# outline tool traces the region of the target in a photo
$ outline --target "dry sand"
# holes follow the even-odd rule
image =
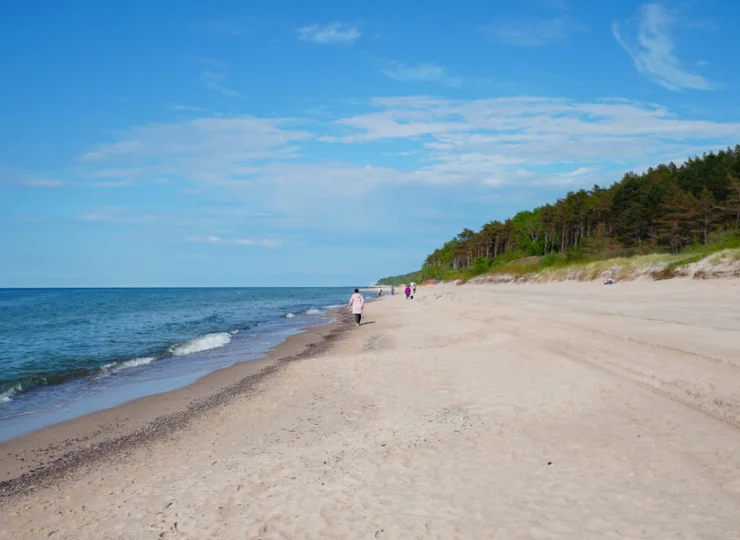
[[[732,281],[698,282],[675,280],[661,283],[470,286],[423,287],[411,302],[398,295],[367,306],[366,325],[352,330],[328,351],[285,366],[274,375],[257,383],[257,391],[207,411],[171,436],[113,456],[29,495],[15,497],[1,509],[0,538],[102,539],[107,538],[257,538],[736,539],[740,535],[740,286]]]

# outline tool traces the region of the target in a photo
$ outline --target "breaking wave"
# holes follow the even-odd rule
[[[199,352],[205,351],[222,347],[231,342],[232,335],[227,332],[221,332],[204,335],[174,346],[170,350],[174,356],[183,356]]]
[[[106,374],[112,374],[124,370],[149,364],[157,359],[154,357],[140,357],[142,358],[137,358],[120,362],[113,362],[102,366],[101,370]]]
[[[18,383],[0,392],[0,403],[8,402],[12,400],[12,397],[23,390],[22,384]]]

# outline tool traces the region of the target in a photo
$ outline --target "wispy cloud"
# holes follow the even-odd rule
[[[487,99],[445,99],[419,95],[353,101],[351,112],[328,108],[325,117],[286,118],[212,117],[134,127],[85,154],[74,170],[80,181],[132,181],[143,195],[155,178],[168,178],[174,183],[167,188],[184,202],[186,188],[190,197],[181,214],[148,214],[146,208],[115,209],[97,208],[85,214],[89,225],[162,231],[168,237],[225,250],[266,250],[282,241],[298,249],[310,238],[365,233],[375,236],[409,228],[409,213],[437,204],[459,203],[462,197],[473,197],[481,219],[489,217],[482,201],[497,195],[497,205],[505,204],[523,190],[536,190],[539,195],[612,182],[637,165],[697,154],[740,141],[740,122],[693,120],[659,105],[616,99],[585,101],[546,97],[518,97]],[[439,221],[425,221],[425,228],[440,230],[458,226]],[[410,211],[399,201],[414,192],[419,204]],[[209,207],[224,201],[229,206]],[[394,148],[398,155],[385,155]],[[518,198],[516,205],[529,204]],[[351,202],[362,200],[360,207]]]
[[[550,168],[558,164],[572,164],[575,170],[561,177],[585,182],[598,168],[608,174],[610,170],[624,170],[627,164],[660,160],[677,155],[689,156],[733,141],[740,137],[740,123],[683,120],[663,107],[624,100],[602,100],[594,102],[579,102],[565,99],[529,97],[455,101],[418,96],[376,99],[374,105],[379,110],[337,120],[338,128],[345,133],[330,140],[359,144],[368,141],[403,139],[415,142],[424,149],[424,156],[415,160],[422,166],[407,172],[384,170],[380,174],[391,182],[418,182],[440,184],[476,182],[492,185],[520,184],[523,180],[533,184],[545,178],[557,178]],[[535,172],[529,179],[521,174],[525,169]]]
[[[600,169],[597,167],[580,167],[572,171],[552,174],[538,174],[531,185],[540,186],[561,186],[578,185],[582,186],[587,182],[590,184],[597,184],[601,180],[606,179],[607,182],[616,178],[609,178],[608,174],[600,176],[596,174]]]
[[[166,177],[197,191],[224,190],[246,204],[288,216],[310,216],[320,220],[342,219],[347,198],[368,196],[381,186],[475,184],[501,190],[507,186],[568,184],[587,185],[595,178],[612,181],[636,164],[659,162],[678,155],[686,157],[740,140],[740,123],[684,119],[662,106],[619,99],[583,101],[544,97],[518,97],[472,100],[443,99],[421,96],[378,98],[364,104],[365,111],[350,115],[333,114],[326,122],[305,122],[316,131],[298,130],[298,120],[242,117],[201,119],[135,128],[112,142],[82,156],[82,165],[99,178],[142,181],[154,177]],[[384,157],[389,145],[377,145],[378,141],[402,141],[398,165],[390,167]],[[338,158],[346,153],[334,145],[363,145],[362,159]],[[312,153],[335,158],[307,158],[302,146],[310,141]]]
[[[462,77],[453,75],[448,72],[446,68],[435,63],[422,63],[414,65],[409,65],[401,62],[393,61],[389,61],[381,71],[386,76],[393,79],[404,82],[429,82],[449,86],[458,87],[462,85],[463,81]]]
[[[28,179],[23,181],[23,185],[34,187],[55,188],[64,186],[64,182],[59,180],[45,179]]]
[[[151,214],[139,213],[127,208],[117,207],[100,207],[80,217],[81,220],[92,222],[122,224],[140,224],[155,222],[155,216]]]
[[[226,78],[224,74],[208,69],[205,70],[200,73],[201,82],[205,87],[229,97],[242,97],[241,93],[225,85],[224,82]]]
[[[279,241],[264,239],[236,238],[226,238],[210,235],[212,236],[195,236],[187,239],[188,242],[201,243],[231,245],[236,245],[271,248],[277,248],[282,246],[282,243]]]
[[[20,171],[0,166],[0,185],[18,186],[22,186],[40,188],[58,188],[67,185],[64,181],[58,179],[41,176],[37,174]]]
[[[617,41],[630,55],[638,71],[666,89],[677,91],[684,89],[705,90],[712,90],[715,86],[702,76],[688,72],[674,53],[675,48],[672,31],[677,21],[665,7],[659,4],[652,3],[641,6],[639,11],[636,37],[629,37],[623,34],[620,24],[615,21],[612,26],[612,32]]]
[[[288,128],[294,122],[289,119],[265,119],[248,117],[215,118],[207,117],[192,120],[165,124],[155,124],[132,129],[119,135],[118,140],[81,155],[79,160],[90,163],[115,162],[117,166],[91,171],[89,175],[100,178],[135,177],[146,175],[166,176],[179,173],[188,168],[192,172],[200,169],[197,165],[206,163],[215,168],[224,165],[223,159],[230,163],[242,163],[248,160],[287,159],[295,157],[296,148],[293,143],[311,137],[309,132]]]
[[[207,110],[201,107],[183,104],[173,103],[167,103],[167,108],[173,111],[180,112],[208,112]]]
[[[597,167],[579,167],[579,168],[565,173],[561,173],[561,176],[568,177],[570,178],[580,176],[593,174],[599,170]]]
[[[549,19],[541,18],[518,18],[502,19],[484,27],[484,33],[493,41],[504,45],[526,47],[537,47],[565,40],[573,33],[586,30],[581,24],[566,15]]]
[[[128,187],[132,186],[132,182],[125,180],[119,181],[104,181],[94,182],[87,184],[88,187],[104,189],[112,189]]]
[[[362,33],[356,25],[345,23],[334,22],[324,25],[315,24],[298,29],[299,40],[308,41],[321,44],[344,44],[346,45],[353,44],[361,37]]]

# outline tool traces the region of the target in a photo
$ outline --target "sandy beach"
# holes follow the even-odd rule
[[[4,492],[0,538],[48,539],[263,538],[732,539],[740,530],[740,284],[733,280],[706,281],[674,280],[603,285],[571,282],[542,285],[444,285],[421,288],[413,301],[398,295],[368,304],[362,328],[338,324],[291,346],[268,365],[245,364],[211,375],[210,380],[142,403],[161,403],[152,409],[137,402],[0,445]],[[179,415],[162,436],[150,433],[162,414]],[[65,469],[63,441],[72,440],[77,461]],[[130,419],[122,428],[110,423],[111,414]],[[58,472],[28,473],[29,469],[53,466]],[[36,457],[33,467],[20,460],[25,453]],[[95,426],[110,426],[87,440]],[[250,376],[240,391],[228,390]]]

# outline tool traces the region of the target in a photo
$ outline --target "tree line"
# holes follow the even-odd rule
[[[466,228],[427,257],[421,271],[413,276],[417,279],[443,278],[455,273],[484,273],[501,262],[530,257],[546,257],[553,261],[560,259],[574,260],[598,257],[625,256],[650,252],[680,252],[692,244],[706,244],[719,234],[737,232],[740,225],[740,145],[721,151],[691,158],[679,167],[672,163],[658,165],[641,174],[628,173],[618,182],[607,188],[596,185],[591,189],[572,192],[552,203],[518,213],[510,219],[485,223],[478,232]],[[386,277],[383,282],[398,281]]]

